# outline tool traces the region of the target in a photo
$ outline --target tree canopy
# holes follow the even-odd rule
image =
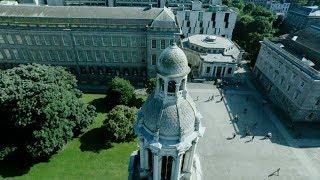
[[[263,40],[264,37],[272,37],[277,30],[273,25],[276,20],[276,14],[262,6],[256,5],[252,3],[248,3],[243,7],[242,11],[239,12],[234,31],[233,36],[234,41],[238,43],[247,53],[246,57],[250,62],[253,67],[254,64],[259,51],[260,47],[259,41]],[[234,6],[234,3],[231,4]]]
[[[107,102],[108,106],[112,108],[113,107],[120,104],[125,105],[129,105],[130,101],[131,103],[132,101],[135,96],[135,90],[134,88],[129,81],[119,77],[115,77],[108,83],[107,98]]]
[[[74,136],[84,131],[91,123],[95,115],[94,107],[90,105],[86,105],[81,99],[82,93],[76,89],[76,78],[61,67],[56,67],[34,64],[31,65],[23,65],[10,69],[1,72],[0,77],[0,160],[4,159],[9,155],[16,153],[22,154],[32,159],[47,158],[62,147],[69,140]]]
[[[110,135],[118,141],[131,140],[134,136],[134,132],[133,128],[136,117],[137,109],[133,107],[130,107],[122,105],[116,105],[108,114],[107,112],[107,117],[104,123],[107,130],[108,135]]]

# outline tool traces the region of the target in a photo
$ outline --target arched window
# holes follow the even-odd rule
[[[170,93],[174,93],[176,88],[176,82],[174,81],[169,81],[168,86],[168,92]]]
[[[232,68],[230,66],[228,69],[228,72],[226,73],[231,74],[232,72]]]
[[[161,91],[164,91],[164,82],[162,78],[159,78],[159,86]]]
[[[162,159],[161,175],[161,179],[167,180],[171,179],[172,174],[171,169],[172,171],[173,160],[174,160],[172,156],[163,156]]]
[[[179,91],[185,90],[184,89],[185,80],[184,78],[181,82],[179,89]]]

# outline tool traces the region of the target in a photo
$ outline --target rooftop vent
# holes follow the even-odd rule
[[[213,35],[210,35],[206,37],[205,40],[207,42],[214,42],[217,38],[217,37]]]

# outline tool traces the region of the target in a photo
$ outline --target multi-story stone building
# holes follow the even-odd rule
[[[213,6],[207,9],[203,9],[201,3],[197,0],[195,0],[192,5],[192,10],[178,10],[176,14],[177,22],[182,31],[183,35],[187,37],[191,35],[198,34],[219,35],[231,39],[237,16],[236,12],[226,6],[218,5]]]
[[[226,38],[219,36],[198,35],[194,35],[189,37],[182,40],[183,49],[187,55],[189,63],[192,69],[192,76],[195,78],[219,78],[232,77],[238,65],[242,59],[242,55],[244,51],[236,44],[230,40]]]
[[[169,44],[173,44],[175,35],[181,33],[174,19],[174,15],[168,8],[151,8],[119,7],[115,8],[109,7],[87,7],[83,6],[79,7],[67,6],[19,6],[0,6],[0,65],[3,69],[23,63],[35,63],[65,66],[80,78],[90,82],[101,81],[105,84],[106,80],[115,76],[123,76],[130,80],[140,82],[148,75],[152,76],[155,75],[155,67],[158,56]]]
[[[312,26],[292,34],[284,39],[270,40],[264,39],[254,68],[254,72],[257,78],[261,83],[266,93],[272,102],[279,107],[295,121],[320,121],[320,38],[320,27]]]
[[[169,7],[176,7],[183,6],[187,8],[191,9],[192,0],[33,0],[36,1],[41,1],[45,2],[41,4],[43,4],[61,6],[65,5],[70,6],[68,5],[83,6],[107,6],[111,7],[116,6],[134,6],[139,7],[148,6],[152,5],[154,7],[158,7],[163,8],[164,6]],[[207,8],[208,7],[212,5],[221,5],[221,0],[203,0],[203,7]],[[26,0],[29,1],[34,1],[32,0]]]
[[[285,19],[285,23],[291,28],[295,30],[299,30],[307,27],[313,25],[320,25],[320,8],[317,6],[303,6],[294,5],[290,6],[289,10]]]

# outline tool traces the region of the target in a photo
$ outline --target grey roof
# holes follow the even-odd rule
[[[66,23],[86,23],[84,22],[91,23],[118,24],[142,24],[151,25],[155,27],[160,27],[164,25],[166,27],[174,27],[176,26],[174,17],[172,17],[172,11],[166,8],[154,8],[132,7],[109,7],[87,6],[28,6],[22,5],[4,6],[0,5],[0,15],[1,21],[11,19],[9,18],[14,18],[14,22],[27,22],[33,19],[36,23],[40,21],[45,18],[45,22],[56,22],[60,21]],[[157,23],[152,22],[156,19]]]
[[[287,38],[288,39],[292,39],[289,41],[293,42],[292,38],[295,37],[294,40],[295,38],[294,42],[299,43],[299,44],[304,46],[317,52],[320,52],[320,25],[319,27],[315,26],[311,26],[306,28],[289,35]]]
[[[188,135],[193,132],[194,132],[195,128],[196,116],[196,109],[192,99],[188,94],[186,99],[182,98],[179,98],[177,103],[175,102],[169,103],[164,105],[160,99],[154,97],[154,94],[151,94],[146,101],[141,109],[142,116],[143,120],[142,122],[143,126],[153,133],[159,132],[160,137],[180,137]]]
[[[205,62],[211,62],[226,63],[236,63],[235,57],[234,59],[232,56],[226,56],[220,53],[218,54],[208,54],[200,55],[200,56],[203,60]]]
[[[161,53],[157,62],[157,72],[162,75],[168,76],[177,75],[186,75],[189,73],[190,69],[188,66],[188,61],[186,56],[184,52],[175,44],[173,45],[168,47]]]
[[[196,34],[198,35],[193,35],[189,37],[188,38],[189,43],[197,45],[205,48],[220,49],[225,49],[230,47],[234,45],[232,41],[226,38],[219,36],[213,35],[215,36],[210,35]],[[215,40],[213,42],[209,42],[205,40],[209,37],[210,38],[215,38]]]

